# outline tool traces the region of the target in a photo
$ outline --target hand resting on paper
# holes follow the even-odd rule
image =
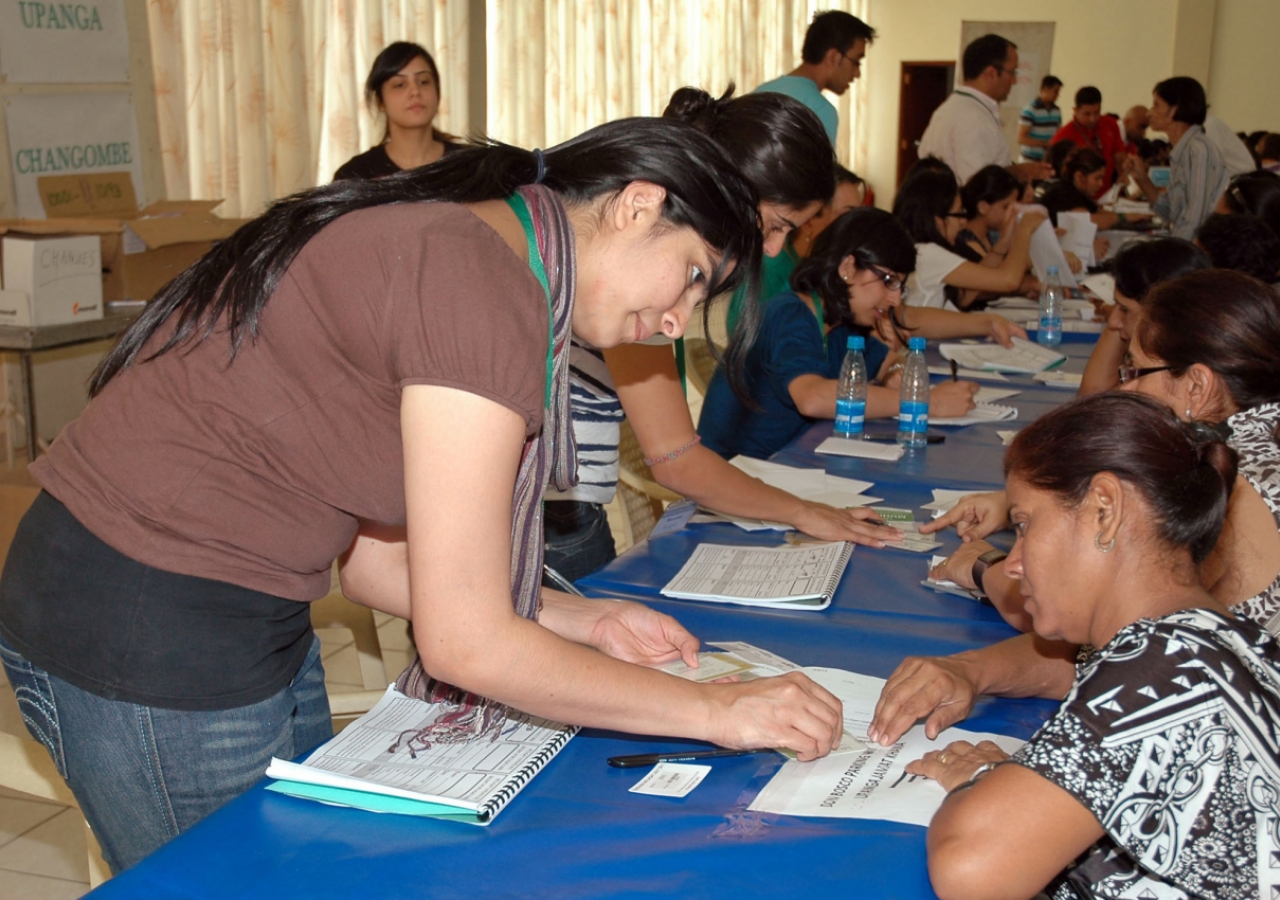
[[[978,691],[965,663],[954,657],[907,657],[888,679],[877,703],[872,724],[868,731],[868,738],[885,746],[891,746],[920,719],[925,718],[925,734],[932,740],[944,729],[966,718],[972,710]]]
[[[981,590],[982,586],[975,584],[973,577],[973,566],[978,557],[994,548],[988,543],[979,539],[963,544],[957,551],[929,571],[930,577],[939,580],[949,580],[970,590]]]
[[[764,747],[793,750],[802,762],[826,756],[840,745],[843,727],[843,709],[841,700],[800,672],[790,672],[780,676],[758,679],[736,684],[706,684],[711,697],[711,740],[718,745],[732,749],[754,749]]]
[[[1001,763],[1010,756],[992,741],[982,741],[975,745],[967,741],[954,741],[941,750],[927,752],[921,759],[908,763],[905,768],[909,774],[922,775],[936,781],[946,790],[950,791],[970,780],[979,767],[989,763]]]
[[[954,524],[958,535],[965,543],[981,539],[1008,526],[1008,504],[1004,491],[970,494],[960,499],[952,509],[936,519],[921,525],[919,530],[923,534],[932,534]]]
[[[697,668],[700,641],[671,616],[655,611],[640,603],[579,597],[543,587],[543,607],[538,623],[564,638],[593,647],[610,657],[638,665],[657,666],[680,659],[692,668]]]
[[[946,381],[932,385],[929,400],[929,416],[936,418],[946,418],[962,416],[976,407],[973,398],[980,386],[975,382]]]
[[[799,514],[793,518],[793,523],[798,530],[813,537],[828,541],[845,541],[883,549],[886,541],[900,540],[903,536],[899,529],[883,524],[870,508],[841,509],[821,503],[805,501]]]

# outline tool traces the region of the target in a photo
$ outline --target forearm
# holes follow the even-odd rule
[[[900,389],[874,385],[868,387],[868,394],[866,414],[866,418],[890,418],[895,417],[899,414]]]
[[[1076,647],[1066,643],[1046,640],[1031,632],[983,648],[954,655],[950,659],[963,666],[977,693],[1007,697],[1038,697],[1061,700],[1067,694],[1074,679]]]
[[[984,314],[961,313],[949,310],[927,307],[906,307],[904,317],[913,334],[932,339],[944,339],[987,335],[989,331],[988,320]]]
[[[538,617],[538,623],[563,639],[588,646],[594,646],[592,639],[593,632],[602,614],[618,601],[577,596],[543,586],[541,590],[542,608]]]
[[[791,494],[768,485],[731,465],[716,453],[698,444],[676,459],[658,463],[652,467],[653,476],[663,486],[720,513],[794,524],[803,506],[803,501]]]
[[[1119,385],[1118,370],[1123,361],[1126,347],[1118,332],[1106,328],[1100,336],[1087,362],[1078,395],[1085,396],[1114,389]]]

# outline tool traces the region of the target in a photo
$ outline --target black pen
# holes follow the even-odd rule
[[[949,361],[950,363],[951,379],[954,383],[958,380],[958,365],[956,360],[953,359]]]
[[[773,751],[763,748],[751,750],[732,750],[726,749],[703,751],[689,751],[664,754],[644,754],[619,756],[608,758],[608,765],[620,768],[630,768],[651,766],[661,763],[677,763],[695,761],[705,759],[742,756]]]

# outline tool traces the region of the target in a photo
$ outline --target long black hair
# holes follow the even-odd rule
[[[1112,261],[1115,289],[1125,296],[1141,304],[1154,286],[1192,272],[1210,268],[1212,264],[1203,250],[1189,241],[1173,237],[1164,237],[1151,240],[1130,242],[1120,250]]]
[[[900,187],[893,206],[893,215],[916,243],[934,243],[950,249],[950,245],[939,230],[936,219],[947,217],[959,192],[959,187],[955,176],[949,171],[926,169],[909,176]]]
[[[1014,175],[1002,167],[991,165],[983,168],[974,174],[961,190],[961,195],[966,215],[971,219],[979,216],[978,204],[982,202],[992,205],[1008,198],[1012,194],[1021,195],[1022,185]]]
[[[916,249],[911,237],[899,222],[888,212],[873,208],[859,208],[844,213],[828,226],[817,238],[809,256],[800,262],[791,275],[791,287],[798,292],[814,294],[821,299],[825,323],[832,326],[844,324],[864,330],[854,322],[849,307],[849,286],[841,277],[839,269],[845,259],[852,257],[858,270],[874,266],[906,277],[916,269]]]
[[[381,51],[375,59],[365,83],[365,101],[379,109],[383,109],[382,96],[382,86],[415,59],[422,58],[430,71],[435,85],[438,99],[442,99],[443,90],[438,68],[431,54],[422,46],[412,42],[398,41],[390,44]],[[458,139],[432,126],[434,139],[444,142],[453,142]],[[389,122],[385,129],[381,143],[385,143],[389,137]]]
[[[748,314],[754,316],[762,242],[755,191],[740,175],[717,143],[682,122],[636,117],[605,124],[550,149],[541,156],[516,147],[493,143],[457,151],[430,165],[377,180],[342,180],[276,201],[262,216],[248,223],[165,286],[100,364],[89,385],[93,397],[120,371],[137,361],[146,343],[174,316],[173,332],[145,359],[151,359],[186,343],[206,340],[217,331],[227,331],[232,360],[246,338],[256,338],[261,312],[296,255],[322,228],[347,212],[384,205],[428,201],[470,203],[503,198],[538,179],[571,206],[618,193],[633,181],[647,181],[666,189],[662,220],[674,227],[690,227],[721,257],[708,279],[708,297],[732,289],[746,278],[749,297]]]

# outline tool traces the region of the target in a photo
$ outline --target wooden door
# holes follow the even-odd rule
[[[918,160],[917,147],[933,113],[951,93],[954,83],[956,66],[954,62],[902,62],[901,80],[897,177],[896,184],[900,185],[910,167]]]

